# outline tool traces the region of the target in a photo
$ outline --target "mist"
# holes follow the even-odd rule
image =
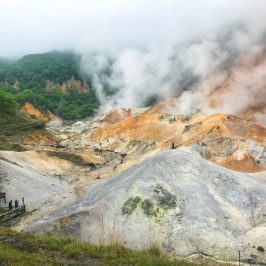
[[[262,0],[168,0],[164,1],[154,0],[100,0],[96,1],[88,0],[66,0],[62,1],[42,0],[10,0],[0,2],[1,18],[0,17],[1,28],[0,57],[19,57],[26,54],[45,52],[51,50],[60,50],[71,49],[82,55],[80,71],[90,76],[94,88],[101,103],[101,112],[116,107],[142,107],[169,97],[180,97],[181,102],[177,107],[178,112],[187,113],[200,109],[208,113],[218,111],[234,113],[240,112],[259,99],[265,99],[264,74],[263,68],[258,68],[251,74],[247,67],[241,76],[233,65],[235,61],[244,56],[259,57],[264,55],[266,22],[264,18],[266,11],[266,2]],[[240,81],[234,83],[233,93],[225,96],[221,102],[211,106],[206,104],[207,99],[217,87],[221,86],[224,77],[228,77],[229,73],[231,78]],[[243,99],[240,104],[234,104],[240,92]],[[256,78],[256,84],[249,81]]]
[[[31,0],[10,0],[0,2],[1,15],[0,20],[1,25],[0,30],[1,37],[0,48],[0,56],[19,56],[30,53],[44,52],[55,49],[75,49],[80,52],[96,51],[103,52],[132,48],[144,48],[156,45],[174,45],[215,30],[226,24],[244,21],[248,24],[255,24],[258,32],[263,25],[266,8],[265,0],[189,0],[185,1],[181,0],[148,0],[144,1],[138,0],[66,0],[62,1],[42,0],[37,1]]]
[[[171,97],[179,97],[180,100],[176,107],[176,113],[189,114],[198,111],[207,114],[219,112],[238,114],[259,102],[266,100],[266,68],[265,45],[265,33],[264,29],[254,34],[253,28],[243,22],[224,26],[215,31],[175,45],[152,46],[145,49],[126,49],[114,54],[83,54],[81,65],[82,70],[91,76],[93,86],[101,103],[101,112],[114,108],[123,107],[144,107]],[[219,97],[218,90],[222,93],[222,97],[216,100],[212,98],[212,105],[209,98]],[[113,90],[111,94],[106,91],[106,87]]]

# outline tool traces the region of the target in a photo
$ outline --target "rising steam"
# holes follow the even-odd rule
[[[83,67],[91,76],[93,85],[102,104],[102,110],[119,107],[143,107],[154,101],[159,101],[171,97],[180,97],[176,112],[186,114],[199,110],[205,113],[220,112],[235,114],[242,112],[246,108],[266,98],[266,63],[264,51],[264,31],[255,34],[248,28],[241,24],[220,29],[218,33],[209,35],[193,41],[177,45],[169,46],[151,47],[147,49],[126,49],[109,57],[97,54],[88,56],[84,55],[82,62]],[[111,88],[112,92],[106,92],[106,88]]]

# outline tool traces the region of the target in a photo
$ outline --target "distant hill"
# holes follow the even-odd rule
[[[58,51],[47,52],[49,53],[27,55],[16,61],[11,62],[6,60],[0,59],[0,91],[7,93],[21,106],[26,102],[31,103],[39,109],[44,112],[50,111],[66,120],[79,119],[91,116],[98,107],[99,103],[94,91],[90,87],[90,81],[88,77],[84,77],[80,75],[79,71],[80,55],[67,51],[62,52]]]
[[[8,60],[1,58],[0,59],[0,74],[1,72],[2,71],[8,67],[12,62]]]
[[[16,61],[8,64],[5,60],[0,61],[0,81],[9,83],[13,85],[17,80],[22,88],[43,88],[47,80],[53,81],[53,82],[61,84],[66,81],[71,79],[73,75],[77,80],[82,79],[79,74],[79,66],[80,56],[75,54],[71,52],[63,52],[53,51],[47,53],[39,54],[35,54],[27,55]]]

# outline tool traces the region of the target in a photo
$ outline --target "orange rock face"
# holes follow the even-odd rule
[[[97,143],[105,149],[129,151],[129,147],[146,143],[149,148],[145,151],[160,150],[170,148],[173,142],[175,146],[181,146],[206,145],[209,155],[208,159],[225,167],[246,172],[253,172],[265,170],[266,169],[256,164],[256,160],[247,154],[247,145],[251,142],[255,142],[265,146],[266,142],[266,128],[263,127],[249,120],[235,116],[223,114],[216,114],[208,116],[197,114],[190,116],[176,116],[156,113],[151,109],[144,113],[136,116],[130,117],[112,124],[105,124],[95,129],[87,137],[88,141]],[[135,151],[141,148],[136,147]]]
[[[45,122],[56,120],[60,119],[54,115],[50,112],[49,111],[46,115],[31,104],[27,102],[21,107],[20,112],[22,113],[38,120]]]
[[[126,108],[123,108],[119,109],[115,109],[110,112],[103,118],[103,122],[109,124],[113,124],[121,121],[132,116],[131,111],[131,109]]]
[[[74,89],[78,91],[80,93],[89,93],[90,89],[86,81],[81,82],[80,80],[75,80],[74,76],[72,76],[71,79],[65,82],[61,85],[52,81],[48,80],[46,82],[46,89],[49,90],[59,90],[62,94],[66,94],[70,91],[68,90]]]
[[[31,104],[27,102],[21,107],[20,112],[21,112],[27,115],[42,121],[47,122],[49,121],[49,117],[40,111]]]

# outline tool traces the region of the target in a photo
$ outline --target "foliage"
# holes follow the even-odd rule
[[[67,120],[78,119],[86,117],[92,116],[99,105],[99,102],[94,92],[92,91],[88,94],[80,93],[74,89],[70,90],[68,94],[62,94],[56,90],[48,91],[45,89],[40,89],[37,91],[32,89],[18,90],[4,84],[0,84],[0,93],[3,93],[11,98],[21,106],[26,102],[28,102],[32,104],[39,109],[44,112],[50,111],[55,114]],[[4,108],[1,104],[1,109],[5,109]]]
[[[58,89],[46,90],[45,85],[46,81],[49,80],[61,85],[65,82],[70,80],[73,75],[77,81],[83,79],[79,73],[80,56],[70,52],[52,52],[41,54],[28,55],[17,61],[11,62],[0,61],[0,88],[0,92],[4,92],[13,98],[20,106],[27,102],[31,103],[40,110],[45,112],[49,111],[67,120],[79,119],[92,116],[99,105],[99,102],[94,91],[92,89],[87,93],[81,93],[74,89],[71,89],[68,93],[62,94]],[[19,89],[13,86],[17,80],[19,83]],[[89,77],[85,78],[88,84],[90,82]],[[1,109],[5,109],[7,107],[1,105]]]
[[[156,211],[154,205],[154,204],[151,200],[147,199],[144,200],[146,201],[143,201],[141,206],[143,210],[146,215],[151,216],[155,215]]]
[[[15,113],[17,106],[17,104],[12,97],[10,97],[7,93],[0,91],[0,112],[1,114],[5,113],[10,114]]]
[[[69,161],[77,165],[85,166],[89,166],[94,167],[95,165],[96,164],[86,162],[81,155],[76,154],[68,152],[58,151],[47,151],[47,155],[53,157],[57,157],[61,159]]]
[[[0,59],[0,71],[8,67],[11,63],[12,62],[1,58]]]
[[[156,199],[158,203],[159,204],[157,205],[165,210],[169,209],[176,208],[177,204],[176,196],[172,194],[160,185],[158,184],[155,189],[154,191],[156,195]]]
[[[17,143],[9,143],[4,140],[0,138],[0,150],[15,151],[19,152],[27,150],[24,147]]]
[[[135,209],[136,209],[138,204],[141,200],[141,198],[139,197],[130,197],[124,204],[122,208],[122,214],[125,215],[127,214],[128,215],[132,214]]]
[[[61,84],[71,78],[71,76],[75,76],[77,80],[81,78],[80,77],[78,71],[79,67],[78,67],[80,56],[76,55],[71,52],[60,52],[55,51],[47,53],[27,55],[17,61],[10,64],[6,64],[6,67],[2,67],[2,69],[0,72],[0,80],[8,82],[9,84],[13,84],[18,81],[23,89],[26,88],[34,88],[36,89],[44,87],[46,80],[50,80]]]
[[[123,204],[122,209],[122,214],[124,215],[128,215],[132,214],[135,209],[139,206],[143,209],[144,214],[151,216],[157,217],[161,214],[162,215],[164,211],[166,211],[170,209],[176,208],[177,204],[177,200],[175,195],[171,194],[169,191],[164,188],[159,184],[158,183],[154,190],[154,198],[156,201],[156,203],[149,199],[145,199],[144,201],[139,197],[131,197]]]
[[[150,266],[190,266],[197,265],[192,263],[174,259],[169,259],[165,257],[157,246],[153,246],[142,251],[134,251],[123,246],[119,243],[112,243],[108,245],[93,245],[88,243],[84,243],[68,238],[58,238],[50,236],[40,236],[24,233],[19,233],[0,227],[0,260],[3,265],[76,265],[84,264],[89,265],[127,265]]]

